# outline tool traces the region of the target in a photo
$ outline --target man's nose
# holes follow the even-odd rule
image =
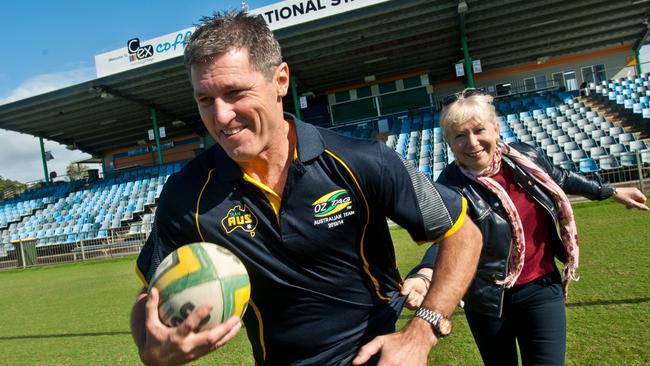
[[[216,98],[215,101],[215,111],[214,111],[217,122],[224,125],[229,123],[233,118],[234,120],[235,115],[232,104],[227,102],[220,98]]]

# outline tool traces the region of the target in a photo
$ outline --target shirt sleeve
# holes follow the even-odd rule
[[[467,205],[466,200],[456,192],[439,184],[432,182],[408,162],[403,159],[392,150],[386,148],[381,150],[384,157],[384,162],[382,171],[383,199],[388,217],[404,228],[408,230],[413,239],[419,243],[430,242],[438,242],[455,233],[462,225],[466,217]]]
[[[165,185],[162,192],[156,209],[156,213],[152,228],[148,237],[136,261],[136,273],[143,283],[147,288],[152,277],[162,260],[169,254],[179,247],[187,243],[182,241],[180,237],[181,231],[179,230],[180,224],[174,217],[175,206],[172,199],[173,181],[173,174]]]

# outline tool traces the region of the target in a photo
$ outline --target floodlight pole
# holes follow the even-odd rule
[[[298,99],[297,90],[295,79],[295,78],[291,77],[290,80],[290,84],[293,101],[295,111],[295,115],[297,119],[302,119],[300,109],[300,104]]]
[[[46,184],[50,183],[49,175],[47,165],[47,160],[45,155],[44,144],[42,137],[39,137],[40,148],[44,174]]]
[[[158,160],[158,164],[161,165],[163,164],[163,156],[162,154],[160,141],[159,130],[157,122],[156,108],[150,108],[151,118],[153,127],[153,131],[155,139],[157,151]]]

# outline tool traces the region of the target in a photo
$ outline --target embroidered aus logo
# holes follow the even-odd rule
[[[249,233],[253,238],[255,235],[255,230],[258,223],[258,220],[251,210],[245,203],[242,209],[241,205],[236,205],[228,211],[225,217],[222,217],[221,224],[228,235],[237,229],[240,229]]]

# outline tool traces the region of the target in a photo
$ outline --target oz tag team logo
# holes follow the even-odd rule
[[[251,209],[246,205],[244,203],[243,210],[241,205],[237,205],[230,209],[226,215],[221,221],[223,227],[227,234],[232,233],[237,228],[249,233],[253,238],[255,235],[255,231],[258,221],[257,217],[253,214]]]
[[[148,58],[154,56],[154,50],[153,45],[140,45],[140,41],[138,37],[127,41],[127,48],[129,55],[129,60],[132,62]]]
[[[352,205],[352,200],[347,190],[341,189],[329,193],[321,197],[312,204],[314,215],[314,225],[316,226],[327,223],[327,227],[330,228],[342,224],[344,218],[355,214]]]

